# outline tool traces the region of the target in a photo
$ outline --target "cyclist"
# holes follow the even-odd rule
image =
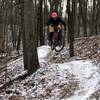
[[[48,35],[49,45],[51,45],[51,43],[53,36],[54,30],[54,26],[56,26],[60,27],[60,24],[62,24],[64,29],[66,30],[66,25],[64,21],[58,16],[57,12],[53,11],[51,14],[50,18],[48,20],[48,25],[47,23],[48,27],[48,32],[49,30]],[[61,30],[59,33],[59,38],[61,38]]]

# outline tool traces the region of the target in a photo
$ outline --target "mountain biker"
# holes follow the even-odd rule
[[[64,21],[59,17],[58,16],[57,12],[53,11],[51,14],[50,18],[48,20],[48,25],[47,23],[48,27],[48,32],[49,30],[48,35],[49,45],[51,45],[51,43],[53,36],[54,30],[54,26],[58,26],[58,28],[60,24],[62,24],[64,29],[66,30],[66,25]],[[61,38],[61,30],[59,33],[59,37]]]

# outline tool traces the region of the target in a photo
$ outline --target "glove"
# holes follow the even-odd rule
[[[51,26],[53,27],[53,24],[48,25]]]

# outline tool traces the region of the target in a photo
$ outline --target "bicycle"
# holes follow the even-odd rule
[[[65,45],[65,32],[64,27],[63,29],[60,25],[60,27],[58,26],[53,26],[54,30],[53,39],[52,37],[51,45],[51,49],[57,51],[55,52],[60,52],[62,49],[63,51],[63,49]]]

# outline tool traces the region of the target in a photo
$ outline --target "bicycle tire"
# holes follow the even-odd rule
[[[63,35],[60,41],[61,43],[61,48],[60,46],[58,50],[57,46],[54,47],[55,51],[58,52],[62,51],[65,45],[65,37]]]

